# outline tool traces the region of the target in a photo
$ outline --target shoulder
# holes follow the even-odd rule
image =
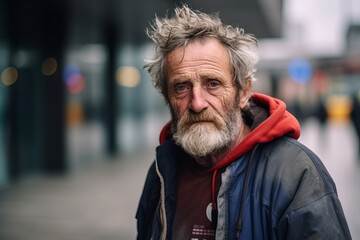
[[[323,163],[320,159],[314,152],[304,145],[298,141],[291,138],[286,137],[282,137],[270,142],[263,145],[260,150],[263,157],[270,165],[279,170],[285,170],[292,173],[306,171],[313,171],[313,174],[318,175],[323,178],[329,175]]]
[[[289,197],[294,200],[294,208],[307,204],[328,194],[335,193],[336,195],[336,189],[335,184],[323,163],[315,153],[298,141],[287,137],[282,137],[262,146],[259,151],[260,156],[259,161],[263,161],[263,166],[265,179],[281,187],[282,190],[286,192]]]
[[[263,145],[262,149],[268,154],[276,154],[281,153],[279,154],[296,153],[300,154],[304,157],[307,156],[310,158],[317,158],[316,154],[311,150],[297,140],[294,139],[289,137],[282,137],[274,140]]]

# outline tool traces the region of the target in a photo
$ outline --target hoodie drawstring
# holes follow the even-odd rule
[[[251,167],[254,159],[254,155],[259,145],[257,143],[251,152],[251,155],[248,163],[246,169],[245,178],[243,184],[241,197],[240,201],[240,205],[239,218],[237,224],[236,238],[239,239],[243,224],[243,212],[245,201],[245,196],[249,179]],[[212,205],[211,216],[214,230],[215,229],[216,231],[217,223],[217,219],[218,215],[217,208],[215,192],[216,180],[217,173],[218,169],[214,169],[212,177],[212,184],[211,195]]]
[[[213,173],[212,180],[212,187],[211,191],[212,205],[211,216],[213,228],[216,230],[217,224],[217,219],[218,215],[217,213],[216,198],[215,194],[216,178],[217,173],[218,169],[215,169]]]

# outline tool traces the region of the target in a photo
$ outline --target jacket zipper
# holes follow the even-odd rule
[[[249,182],[250,173],[256,151],[259,146],[257,143],[251,151],[250,159],[249,160],[246,169],[244,180],[242,188],[242,192],[240,200],[240,206],[239,217],[237,222],[236,231],[236,239],[240,240],[240,236],[243,226],[243,212],[245,201],[246,194],[247,190],[248,180]]]

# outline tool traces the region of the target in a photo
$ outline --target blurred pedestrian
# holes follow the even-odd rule
[[[360,158],[360,92],[356,92],[352,94],[352,109],[350,114],[350,118],[356,133],[358,147],[357,148],[357,156],[359,160]]]
[[[156,56],[146,66],[156,86],[160,90],[169,106],[172,118],[160,133],[160,144],[157,148],[155,160],[149,170],[136,215],[137,219],[138,239],[314,239],[351,239],[347,223],[336,190],[335,184],[319,158],[311,151],[296,140],[300,134],[299,122],[287,111],[284,103],[278,99],[251,91],[255,70],[254,66],[257,61],[257,39],[239,28],[224,25],[218,16],[195,11],[184,5],[175,9],[175,15],[170,18],[156,18],[147,35],[156,43]]]

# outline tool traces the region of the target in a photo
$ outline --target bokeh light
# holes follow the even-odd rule
[[[121,66],[123,67],[119,67],[116,72],[116,80],[117,82],[120,86],[132,88],[137,86],[140,82],[141,79],[139,70],[137,68],[130,66]]]
[[[64,79],[66,87],[68,91],[69,92],[73,94],[77,94],[82,92],[85,88],[86,84],[85,79],[82,73],[81,72],[80,68],[74,65],[70,65],[66,67],[64,73]]]
[[[41,69],[43,75],[48,76],[49,76],[55,73],[57,69],[57,62],[55,58],[51,57],[45,59],[42,64]]]
[[[1,75],[1,81],[4,85],[8,86],[13,84],[17,81],[19,74],[18,75],[18,70],[14,67],[8,67],[4,69]]]

